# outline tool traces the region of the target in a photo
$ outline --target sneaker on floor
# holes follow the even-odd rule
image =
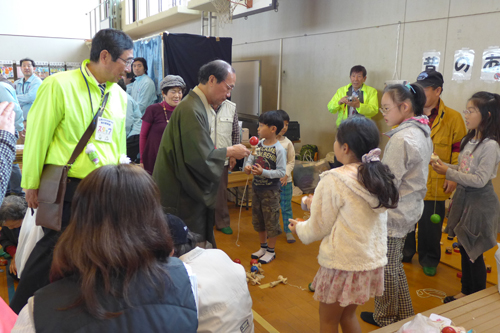
[[[271,262],[271,261],[275,259],[275,253],[273,253],[266,251],[266,253],[259,259],[259,263],[263,264],[267,264]]]
[[[225,227],[219,230],[221,231],[221,232],[225,234],[229,235],[233,234],[233,231],[231,227]]]
[[[267,249],[261,248],[260,247],[259,251],[252,253],[251,258],[254,259],[258,259],[265,255],[267,251],[265,250]]]
[[[360,316],[363,321],[376,326],[380,327],[380,325],[375,321],[373,316],[373,312],[361,312]]]
[[[292,233],[290,232],[288,233],[286,233],[286,238],[288,243],[292,243],[296,242],[296,241]]]
[[[423,271],[425,275],[430,276],[434,276],[436,273],[436,267],[423,267]]]

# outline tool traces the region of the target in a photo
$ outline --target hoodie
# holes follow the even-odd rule
[[[357,179],[359,163],[354,163],[324,172],[320,176],[320,181],[316,189],[311,207],[311,216],[307,221],[297,224],[296,231],[300,239],[305,245],[318,240],[322,240],[319,251],[318,261],[321,266],[326,268],[347,271],[369,271],[385,266],[387,262],[387,212],[384,207],[373,209],[379,205],[377,197],[369,192]]]
[[[383,158],[381,163],[388,165],[395,177],[394,182],[400,194],[400,200],[396,209],[391,209],[388,213],[388,237],[403,238],[410,232],[414,230],[415,225],[422,215],[424,204],[423,200],[427,191],[428,166],[433,149],[433,145],[430,135],[430,129],[428,125],[428,118],[424,115],[418,117],[414,117],[406,120],[397,127],[386,133],[385,133],[390,139],[386,146]]]

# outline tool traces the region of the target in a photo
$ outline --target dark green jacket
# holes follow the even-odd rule
[[[191,231],[200,234],[213,243],[213,225],[215,217],[214,211],[218,188],[224,165],[226,154],[226,149],[216,149],[214,144],[210,137],[210,128],[204,104],[198,95],[191,90],[175,109],[163,135],[156,161],[153,177],[160,189],[162,205],[166,213],[174,214],[183,220]]]

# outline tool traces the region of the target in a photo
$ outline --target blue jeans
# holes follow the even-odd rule
[[[284,187],[280,185],[281,193],[280,195],[281,197],[280,203],[284,229],[287,234],[291,232],[288,227],[290,218],[293,218],[292,206],[291,202],[293,194],[293,187],[292,182],[288,182]]]

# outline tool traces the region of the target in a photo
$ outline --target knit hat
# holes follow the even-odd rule
[[[444,82],[442,74],[434,70],[428,70],[430,71],[425,71],[421,72],[417,78],[417,83],[418,83],[423,87],[431,87],[435,88],[440,87],[442,88]]]
[[[182,77],[175,75],[168,75],[161,81],[160,86],[161,91],[165,88],[176,87],[180,87],[184,89],[186,85]]]
[[[188,242],[188,233],[189,229],[182,220],[178,217],[174,215],[170,214],[166,214],[166,217],[171,236],[175,245],[180,245],[184,244]]]

